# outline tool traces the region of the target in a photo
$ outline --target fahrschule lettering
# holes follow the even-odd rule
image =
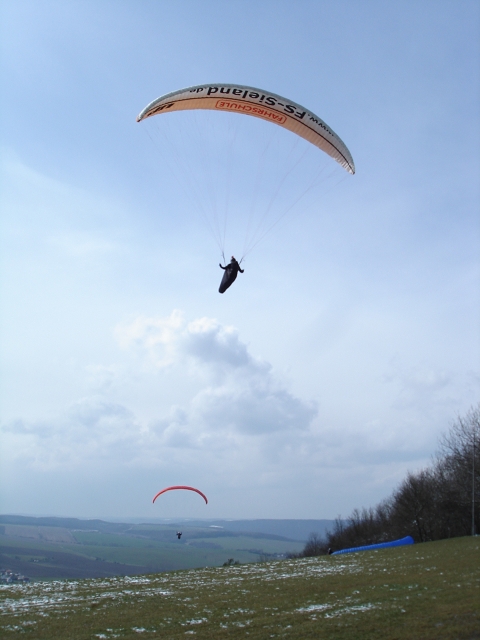
[[[281,103],[276,97],[258,93],[258,92],[238,87],[212,86],[205,86],[190,90],[196,93],[206,91],[207,96],[212,96],[219,93],[225,95],[239,96],[242,99],[251,99],[275,108],[279,111],[282,111],[290,116],[302,121],[307,114],[311,122],[320,127],[330,134],[333,135],[326,125],[314,116],[306,111],[299,111],[295,105]],[[272,118],[272,114],[267,117]]]
[[[217,100],[215,107],[218,109],[234,111],[254,114],[259,117],[269,120],[273,120],[282,125],[286,120],[285,116],[275,111],[259,106],[255,106],[247,103],[231,100]]]

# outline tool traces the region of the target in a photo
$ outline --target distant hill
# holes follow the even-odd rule
[[[9,515],[0,515],[0,525],[25,525],[36,526],[59,527],[71,530],[92,530],[111,533],[120,533],[130,528],[130,524],[109,522],[98,519],[83,519],[55,517],[40,517]]]
[[[123,533],[130,529],[132,523],[149,523],[163,525],[180,525],[184,528],[190,527],[197,528],[217,528],[226,532],[233,532],[247,534],[264,534],[270,536],[278,536],[282,538],[304,543],[312,532],[322,536],[334,526],[334,520],[320,519],[253,519],[249,520],[213,519],[154,519],[128,518],[123,522],[119,521],[115,522],[98,519],[85,519],[54,517],[43,517],[4,515],[0,515],[0,525],[26,525],[56,527],[72,530],[95,531],[106,533]]]
[[[302,542],[306,542],[311,533],[316,533],[322,537],[328,529],[334,528],[334,520],[318,520],[272,519],[256,519],[254,520],[190,520],[185,523],[191,526],[197,526],[220,527],[228,531],[243,533],[259,533],[278,536],[291,540]]]
[[[333,522],[326,520],[228,520],[156,519],[147,521],[114,522],[97,519],[0,515],[0,568],[9,569],[34,579],[100,577],[169,571],[199,567],[221,566],[226,562],[248,563],[283,558],[292,553],[300,553],[310,533],[322,534]]]

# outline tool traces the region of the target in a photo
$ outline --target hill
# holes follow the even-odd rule
[[[188,519],[184,518],[172,519],[155,518],[151,519],[127,519],[123,522],[97,519],[85,519],[54,517],[41,517],[10,515],[0,515],[0,526],[8,524],[60,527],[72,530],[92,530],[111,533],[120,533],[129,529],[132,524],[153,524],[203,528],[218,528],[227,531],[265,534],[279,536],[286,539],[305,542],[311,533],[316,533],[321,536],[329,529],[333,528],[334,521],[326,519],[256,519],[252,520],[216,519]]]
[[[287,553],[300,551],[304,545],[297,539],[290,539],[273,532],[287,530],[298,537],[302,527],[296,529],[289,521],[214,521],[221,524],[210,525],[210,521],[184,521],[157,523],[117,523],[100,520],[84,520],[71,518],[0,516],[0,567],[35,579],[105,577],[119,575],[128,575],[221,565],[231,558],[242,563],[284,557]],[[179,530],[183,531],[181,539],[176,538]]]
[[[443,541],[346,555],[281,561],[138,576],[16,585],[0,588],[0,627],[5,640],[19,634],[39,640],[67,637],[71,640],[96,638],[149,639],[164,637],[173,640],[192,635],[199,639],[248,638],[259,640],[267,638],[358,640],[421,640],[475,639],[480,637],[480,540],[476,538],[458,538]]]
[[[305,543],[312,532],[316,533],[322,537],[328,529],[333,529],[334,521],[325,519],[321,520],[311,519],[257,519],[253,520],[219,520],[187,521],[198,526],[202,522],[210,527],[220,527],[225,530],[237,532],[260,533],[280,536],[284,538]]]

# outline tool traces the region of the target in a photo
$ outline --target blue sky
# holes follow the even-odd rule
[[[476,1],[394,2],[175,1],[29,2],[2,2],[2,215],[1,424],[2,454],[1,511],[7,513],[126,517],[331,518],[385,498],[407,472],[427,465],[449,423],[479,400],[479,61],[479,5]],[[228,82],[261,87],[303,104],[323,118],[348,145],[357,166],[356,176],[340,175],[335,188],[319,187],[246,258],[245,272],[224,296],[218,295],[220,253],[188,194],[188,185],[171,178],[163,145],[152,142],[135,117],[147,103],[161,95],[193,84]],[[195,484],[210,497],[208,508],[194,495],[165,495],[162,503],[150,504],[154,493],[170,484]],[[241,139],[251,154],[259,153],[252,132]],[[231,208],[240,221],[245,204],[239,195]],[[305,169],[317,160],[308,148]],[[234,225],[229,248],[237,251]],[[208,171],[197,161],[200,180]]]

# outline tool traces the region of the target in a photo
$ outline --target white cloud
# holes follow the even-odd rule
[[[10,454],[36,467],[97,464],[101,460],[110,466],[120,464],[154,464],[167,461],[170,450],[181,450],[227,451],[247,440],[254,446],[252,439],[263,437],[270,441],[269,447],[276,448],[285,444],[277,438],[278,432],[288,432],[290,438],[296,433],[307,431],[316,414],[315,405],[293,396],[278,380],[269,364],[252,356],[234,328],[224,326],[212,319],[204,318],[187,323],[180,312],[175,311],[167,318],[138,318],[115,330],[119,345],[137,356],[129,371],[132,381],[137,374],[155,379],[159,385],[167,384],[173,370],[182,370],[184,377],[196,380],[196,390],[183,393],[182,403],[164,401],[159,403],[150,419],[139,420],[125,402],[113,400],[116,383],[128,384],[128,374],[124,369],[113,366],[88,367],[88,377],[94,380],[98,393],[80,400],[53,419],[28,423],[20,418],[5,425],[4,432],[15,438],[15,449]]]
[[[108,402],[100,398],[92,397],[80,400],[59,415],[47,420],[31,422],[16,420],[3,425],[2,430],[4,434],[3,441],[10,461],[19,461],[25,466],[37,469],[69,468],[83,466],[89,467],[102,459],[110,465],[112,460],[117,464],[128,461],[131,454],[138,450],[138,435],[141,430],[133,415],[126,407]]]
[[[170,316],[165,318],[149,318],[140,316],[128,324],[116,327],[115,334],[120,346],[125,349],[136,349],[154,366],[160,368],[175,364],[186,364],[215,378],[220,379],[235,372],[237,374],[242,372],[251,375],[267,375],[271,368],[269,364],[256,359],[251,356],[246,345],[240,341],[237,330],[233,327],[220,325],[215,319],[201,318],[187,323],[180,311],[174,310]]]
[[[285,389],[275,376],[270,364],[251,355],[247,346],[241,341],[236,328],[222,325],[214,319],[202,318],[187,323],[179,311],[174,311],[168,318],[138,318],[127,325],[116,328],[116,336],[122,347],[136,351],[143,361],[155,370],[180,368],[202,383],[200,390],[191,397],[188,406],[184,407],[182,430],[188,423],[197,433],[199,429],[210,431],[235,431],[252,434],[269,433],[285,429],[296,430],[306,429],[316,415],[315,405],[298,399]]]

